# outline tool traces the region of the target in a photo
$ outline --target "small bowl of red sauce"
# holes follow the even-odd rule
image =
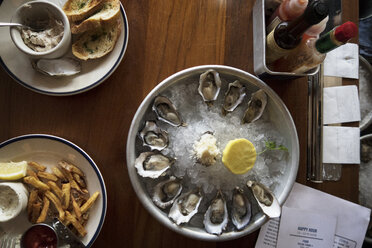
[[[50,226],[46,224],[40,223],[41,224],[36,224],[32,226],[22,235],[21,242],[21,248],[57,248],[58,246],[58,238],[56,233],[54,229]]]

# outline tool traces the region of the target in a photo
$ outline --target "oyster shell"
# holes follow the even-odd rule
[[[36,60],[31,62],[34,69],[37,71],[49,76],[69,76],[74,75],[80,72],[81,70],[81,62],[77,60],[72,58],[64,57],[65,58],[53,59],[42,59]]]
[[[168,157],[164,155],[159,152],[144,152],[139,155],[139,156],[135,161],[135,166],[139,175],[143,177],[157,178],[162,175],[165,171],[169,169],[171,165],[175,162],[175,159]]]
[[[221,80],[218,72],[212,69],[210,69],[200,75],[198,91],[199,93],[207,104],[210,104],[217,99],[219,93],[221,88]]]
[[[174,126],[179,126],[184,125],[180,116],[172,102],[166,97],[162,96],[157,96],[154,101],[153,107],[152,107],[155,112],[157,115],[158,119]]]
[[[265,108],[267,104],[267,96],[265,92],[261,89],[252,94],[250,101],[248,103],[248,107],[244,115],[243,119],[243,123],[251,123],[259,119],[262,115]]]
[[[216,196],[212,201],[205,214],[203,223],[205,228],[208,233],[220,235],[226,227],[228,222],[228,214],[227,209],[226,202],[221,191],[218,191],[217,195]]]
[[[152,199],[155,204],[159,207],[164,209],[172,204],[175,200],[180,194],[182,190],[182,184],[180,183],[180,179],[177,178],[173,176],[170,177],[170,178],[166,180],[159,183],[155,186],[153,198]]]
[[[155,149],[160,151],[166,147],[168,146],[168,141],[169,143],[168,137],[168,133],[157,126],[156,122],[154,121],[146,121],[144,128],[141,130],[139,134],[143,142],[143,145],[151,148],[151,150],[155,150]]]
[[[235,109],[243,100],[246,94],[245,90],[245,86],[242,84],[237,80],[228,85],[228,90],[226,91],[223,105],[222,112],[224,115],[235,110]]]
[[[263,213],[267,215],[268,217],[273,218],[280,217],[281,213],[281,208],[279,203],[275,196],[267,187],[260,183],[253,181],[249,181],[248,180],[247,185],[251,190],[259,206]]]
[[[178,225],[189,222],[190,220],[198,211],[199,206],[202,199],[202,196],[199,189],[197,188],[186,193],[182,194],[176,199],[171,208],[169,212],[168,217],[170,218]]]
[[[248,199],[244,194],[243,189],[236,187],[234,190],[232,201],[232,205],[231,218],[233,223],[238,230],[242,229],[249,224],[251,217],[251,205]]]

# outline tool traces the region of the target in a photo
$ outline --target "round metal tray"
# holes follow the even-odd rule
[[[274,188],[274,193],[281,206],[288,196],[291,190],[297,174],[299,159],[299,145],[298,138],[295,126],[291,116],[287,108],[275,92],[261,80],[246,72],[232,67],[216,65],[204,65],[183,70],[165,79],[150,92],[140,105],[134,117],[128,134],[126,156],[127,154],[127,166],[132,185],[138,197],[146,209],[160,222],[172,230],[189,237],[203,240],[214,241],[221,241],[235,239],[253,232],[263,225],[269,219],[260,212],[253,216],[249,225],[241,231],[237,231],[225,232],[219,236],[214,235],[207,233],[204,229],[185,225],[178,226],[168,218],[167,214],[154,205],[148,193],[142,179],[137,173],[134,164],[136,158],[139,154],[142,147],[138,145],[138,131],[146,120],[148,112],[150,111],[154,98],[172,86],[181,85],[185,83],[198,83],[199,75],[209,69],[213,69],[219,72],[221,79],[231,82],[237,79],[251,89],[263,89],[266,93],[268,97],[268,103],[265,111],[268,111],[270,120],[283,137],[289,150],[288,163],[278,185]]]

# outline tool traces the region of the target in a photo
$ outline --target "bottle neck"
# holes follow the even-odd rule
[[[316,50],[320,53],[327,53],[336,48],[344,44],[344,43],[337,40],[334,35],[334,30],[332,30],[326,34],[322,36],[316,41],[315,46]]]

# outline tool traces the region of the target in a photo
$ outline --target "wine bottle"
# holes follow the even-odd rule
[[[317,39],[318,38],[312,38],[308,39],[305,43],[300,43],[302,44],[287,56],[280,59],[274,63],[273,70],[277,71],[288,72],[303,73],[309,70],[314,68],[324,61],[327,53],[332,50],[348,42],[352,38],[358,34],[358,30],[357,25],[349,21],[335,28],[326,34]]]
[[[312,0],[308,5],[304,13],[298,18],[291,22],[283,22],[276,26],[276,28],[267,35],[266,42],[266,63],[269,64],[286,55],[287,55],[295,48],[300,44],[302,36],[307,29],[313,25],[318,23],[325,18],[328,14],[328,6],[324,2],[320,1]]]
[[[268,33],[272,31],[280,22],[285,21],[291,21],[302,15],[306,8],[308,4],[308,0],[284,0],[275,11],[272,15],[268,22],[267,29],[266,29]]]

